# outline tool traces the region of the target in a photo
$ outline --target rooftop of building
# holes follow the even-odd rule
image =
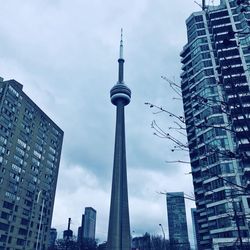
[[[63,137],[64,132],[47,114],[27,95],[23,90],[23,85],[17,81],[13,79],[8,80],[4,80],[1,76],[0,78],[0,82],[5,83],[10,85],[15,89],[22,92],[22,95],[26,100],[28,102],[37,110],[42,113],[45,118],[60,132]]]

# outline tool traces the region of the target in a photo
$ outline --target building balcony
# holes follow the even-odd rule
[[[200,216],[206,216],[207,214],[206,210],[205,212],[200,213]]]
[[[250,180],[247,180],[246,183],[246,189],[249,190],[250,190]]]
[[[199,188],[197,192],[195,193],[199,194],[203,194],[204,192],[203,188]]]
[[[205,236],[204,235],[203,240],[207,240],[210,239],[210,236]]]
[[[205,244],[206,245],[210,246],[210,236],[203,236],[203,240],[200,240],[200,245],[202,245],[203,246],[204,244],[204,248],[202,248],[207,250],[208,249],[212,249],[210,248],[205,248]]]
[[[201,205],[205,205],[206,203],[206,201],[204,200],[200,201],[198,201],[198,204]]]
[[[205,223],[201,225],[201,228],[208,228],[208,223]]]
[[[204,223],[208,222],[207,221],[205,217],[204,219],[200,219],[196,221],[199,223],[199,224]],[[209,230],[206,228],[202,229],[201,231],[206,232]],[[202,233],[203,232],[201,232],[201,233]]]
[[[183,49],[180,54],[180,55],[183,59],[190,51],[189,45],[185,45]]]
[[[189,55],[181,59],[181,63],[186,64],[190,59],[191,61],[191,55]]]
[[[215,215],[208,216],[208,221],[215,220],[215,219],[224,218],[230,216],[230,215],[233,216],[233,212],[228,211],[228,212],[223,213]]]
[[[196,177],[193,181],[197,183],[204,181],[203,180],[203,178],[201,177],[197,178]]]
[[[201,171],[200,167],[196,167],[194,168],[193,166],[192,171],[192,173],[196,173]]]
[[[228,201],[227,199],[224,199],[219,201],[213,202],[211,202],[207,204],[207,208],[219,205],[225,203],[229,202]]]
[[[248,167],[245,167],[243,171],[244,175],[245,176],[250,177],[250,166],[246,166]]]

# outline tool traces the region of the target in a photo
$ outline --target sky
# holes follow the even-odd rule
[[[70,216],[72,220],[71,228],[76,235],[85,206],[97,209],[97,219],[96,236],[100,242],[105,241],[107,236],[114,148],[115,118],[115,107],[110,103],[109,91],[117,81],[120,29],[124,31],[125,81],[132,91],[131,103],[126,107],[126,137],[131,236],[139,236],[146,233],[162,235],[159,223],[163,225],[164,230],[168,235],[166,204],[166,198],[158,192],[176,192],[183,191],[189,195],[193,196],[193,187],[189,164],[170,164],[165,161],[182,160],[189,160],[187,152],[172,152],[172,143],[154,136],[151,123],[154,119],[166,132],[173,123],[173,119],[164,113],[156,114],[143,103],[148,102],[161,106],[174,113],[182,115],[182,103],[161,76],[165,76],[178,83],[180,82],[181,64],[179,55],[187,40],[185,20],[193,12],[201,9],[193,0],[116,0],[22,0],[0,0],[1,11],[0,34],[0,76],[6,80],[14,79],[24,85],[24,92],[50,117],[57,123],[65,133],[57,186],[52,226],[57,228],[59,239],[67,226],[67,221]],[[190,239],[192,235],[190,208],[195,206],[192,201],[186,200],[186,206]]]

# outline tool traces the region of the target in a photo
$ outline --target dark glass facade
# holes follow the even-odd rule
[[[96,219],[96,210],[91,207],[87,207],[86,206],[84,215],[82,217],[82,228],[83,240],[86,239],[95,239]]]
[[[171,249],[176,250],[190,250],[190,243],[189,245],[187,226],[186,215],[184,197],[184,193],[182,192],[170,192],[172,193],[167,193],[167,209],[168,219],[169,237]]]

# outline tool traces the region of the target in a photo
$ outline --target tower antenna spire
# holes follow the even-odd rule
[[[124,61],[125,61],[123,57],[123,30],[121,27],[121,35],[120,46],[119,57],[118,61],[119,65],[118,76],[118,83],[123,84],[124,82]]]
[[[123,28],[121,28],[121,34],[120,47],[120,54],[119,58],[122,59],[123,59]]]

